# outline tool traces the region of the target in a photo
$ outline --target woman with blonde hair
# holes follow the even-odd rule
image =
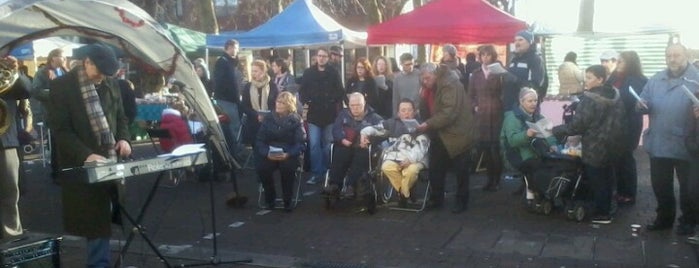
[[[275,83],[271,81],[267,71],[268,70],[266,62],[259,60],[254,60],[251,64],[251,81],[246,84],[241,93],[242,100],[240,106],[242,114],[246,114],[247,118],[244,124],[242,139],[243,144],[254,144],[256,134],[264,115],[265,114],[275,110],[275,101],[279,93]]]
[[[299,158],[305,147],[305,135],[300,116],[296,111],[296,97],[288,91],[283,91],[276,99],[276,104],[273,112],[264,116],[256,138],[255,145],[256,169],[265,193],[266,209],[275,209],[276,194],[273,179],[274,170],[280,170],[281,179],[283,207],[289,213],[292,209],[293,186],[296,179],[295,175],[300,163]],[[274,151],[270,148],[279,148]]]

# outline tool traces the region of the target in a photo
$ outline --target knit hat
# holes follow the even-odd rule
[[[161,116],[170,115],[174,115],[179,117],[181,116],[181,112],[173,108],[167,108],[162,111]]]
[[[445,44],[442,48],[442,52],[444,53],[448,53],[453,57],[455,57],[457,52],[457,50],[455,46],[451,44]]]
[[[534,89],[528,87],[524,87],[520,90],[519,95],[519,100],[521,100],[525,98],[529,95],[532,94],[537,98],[538,98],[538,94],[537,93]]]
[[[112,48],[102,44],[89,44],[81,47],[74,50],[73,56],[78,59],[82,59],[89,58],[103,75],[109,76],[113,76],[118,71],[119,67],[119,63],[116,58],[115,54]]]
[[[516,33],[518,34],[514,35],[516,36],[522,37],[524,39],[530,44],[532,44],[534,39],[534,36],[532,32],[525,30],[523,30]]]

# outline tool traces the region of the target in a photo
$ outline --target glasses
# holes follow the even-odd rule
[[[318,54],[317,57],[321,58],[325,58],[330,57],[328,55],[324,54]]]
[[[409,63],[403,63],[400,65],[405,66],[412,66],[415,64],[411,62]]]

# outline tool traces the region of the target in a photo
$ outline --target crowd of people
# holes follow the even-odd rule
[[[650,177],[657,204],[656,217],[645,227],[650,231],[674,228],[676,216],[674,178],[679,182],[680,217],[675,233],[689,236],[688,242],[699,244],[699,236],[694,236],[699,213],[699,110],[685,94],[699,91],[699,70],[689,62],[687,47],[673,43],[666,48],[666,68],[649,79],[643,75],[640,56],[634,51],[604,52],[599,63],[583,69],[577,66],[575,52],[568,53],[558,72],[562,92],[580,99],[566,123],[545,130],[553,134],[548,136],[532,126],[543,120],[540,106],[547,93],[548,78],[532,32],[520,31],[514,37],[514,55],[508,64],[501,63],[494,45],[482,45],[462,64],[453,45],[444,45],[442,59],[437,63],[426,62],[417,66],[412,54],[402,54],[395,66],[389,57],[378,56],[372,61],[362,56],[352,61],[349,79],[342,81],[341,48],[316,49],[315,62],[296,80],[285,59],[255,60],[251,63],[251,81],[244,80],[238,57],[240,46],[236,40],[229,40],[210,74],[205,61],[194,61],[194,68],[222,116],[223,132],[232,154],[239,155],[241,143],[250,144],[256,172],[263,188],[265,208],[276,209],[274,171],[280,171],[283,211],[293,212],[293,192],[304,157],[310,159],[306,185],[322,184],[324,194],[370,198],[369,167],[378,168],[397,194],[400,208],[417,201],[413,189],[422,170],[431,184],[427,209],[439,209],[444,206],[447,172],[451,170],[456,177],[452,213],[463,213],[469,207],[469,183],[478,155],[486,162],[487,178],[483,191],[498,191],[504,171],[508,167],[528,178],[544,167],[547,155],[560,153],[564,143],[570,145],[565,152],[577,150],[593,209],[591,222],[605,224],[613,222],[613,204],[634,205],[637,193],[638,173],[634,153],[643,135],[643,147],[650,157]],[[118,207],[122,185],[114,182],[87,185],[64,179],[61,170],[92,161],[102,161],[131,155],[129,125],[136,113],[123,104],[134,98],[120,90],[134,85],[113,79],[120,66],[111,48],[96,43],[77,50],[75,67],[66,69],[61,50],[53,51],[46,66],[39,71],[31,84],[23,74],[3,97],[12,117],[31,114],[31,110],[19,100],[37,98],[37,114],[50,125],[54,135],[53,171],[62,188],[66,232],[88,238],[88,264],[100,267],[109,262],[110,223],[119,222]],[[2,236],[16,236],[23,232],[17,209],[19,167],[18,126],[13,120],[9,131],[0,136],[0,159]],[[163,111],[162,127],[173,131],[171,140],[163,140],[167,150],[193,140],[181,129],[190,111],[182,102]],[[644,113],[648,115],[650,127],[642,133]],[[525,182],[515,194],[532,192]],[[4,58],[16,68],[16,59]],[[372,158],[372,152],[380,152],[380,158]]]

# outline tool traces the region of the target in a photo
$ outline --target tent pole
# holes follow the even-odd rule
[[[345,58],[344,47],[344,43],[341,42],[340,44],[340,48],[342,52],[341,63],[340,71],[341,73],[341,83],[343,88],[345,88]]]
[[[205,47],[205,62],[208,70],[209,66],[209,51],[208,47]]]
[[[304,51],[304,58],[305,68],[310,68],[311,65],[310,60],[310,50],[307,48],[305,48]]]

